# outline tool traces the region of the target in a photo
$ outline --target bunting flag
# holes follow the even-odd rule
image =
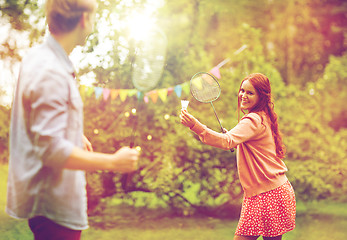
[[[182,97],[181,96],[182,90],[182,86],[180,85],[178,85],[174,87],[174,90],[178,98]]]
[[[128,95],[129,97],[133,96],[138,93],[138,90],[136,89],[130,89],[132,90],[128,90]]]
[[[221,76],[220,71],[218,66],[217,66],[210,70],[210,73],[213,74],[216,78],[221,79]]]
[[[86,91],[86,95],[89,96],[91,96],[95,91],[93,87],[87,87]]]
[[[143,100],[141,99],[145,97],[144,96],[143,92],[138,91],[137,94],[137,98],[139,101]],[[148,99],[148,98],[147,97],[147,99]],[[144,98],[144,100],[145,100],[145,99]]]
[[[183,92],[185,92],[188,96],[190,92],[190,84],[189,86],[190,82],[186,82],[182,84],[181,84]]]
[[[158,91],[156,90],[152,91],[149,93],[149,95],[153,103],[156,103],[158,98]]]
[[[111,90],[107,88],[104,88],[103,91],[103,100],[106,101],[107,101],[110,95]]]
[[[109,99],[111,99],[111,101],[116,100],[118,96],[123,103],[128,97],[136,96],[139,101],[143,101],[148,104],[150,99],[154,103],[158,102],[158,97],[163,102],[167,102],[167,97],[173,95],[172,93],[174,92],[178,98],[181,98],[183,92],[188,95],[190,94],[190,80],[181,84],[172,87],[160,89],[156,89],[146,93],[141,92],[136,89],[111,89],[99,87],[93,87],[81,85],[80,88],[81,96],[90,96],[94,93],[96,99],[99,99],[102,95],[105,102]],[[221,79],[220,68],[231,60],[227,58],[217,65],[210,70],[210,73],[219,79]],[[203,89],[202,83],[202,79],[196,78],[192,83],[200,89]],[[242,46],[238,51],[243,51],[246,47]]]
[[[103,91],[103,88],[99,87],[96,87],[94,88],[95,94],[96,99],[100,99],[98,98],[102,95]]]
[[[197,87],[198,90],[202,90],[203,86],[202,85],[202,80],[200,76],[199,77],[195,77],[192,81],[192,84]]]
[[[128,90],[126,89],[120,89],[119,91],[119,95],[122,102],[124,102],[125,101],[128,94]]]
[[[115,100],[119,94],[119,89],[111,89],[111,100]]]
[[[85,96],[87,91],[86,92],[87,86],[83,85],[80,86],[80,91],[81,97],[84,97]]]
[[[172,88],[174,87],[169,87],[167,90],[167,96],[170,96],[172,93],[174,89]]]
[[[174,92],[178,98],[182,98],[181,97],[183,93],[189,95],[190,93],[190,80],[181,84],[171,87],[160,89],[156,89],[146,93],[141,92],[136,89],[113,89],[98,87],[93,87],[82,85],[80,87],[81,96],[90,96],[95,93],[95,98],[98,99],[102,96],[103,101],[107,102],[109,98],[112,101],[116,100],[118,96],[123,103],[127,98],[127,97],[131,97],[136,96],[139,101],[143,101],[148,104],[150,99],[154,103],[158,102],[158,98],[163,102],[167,101],[168,96],[172,96]],[[196,79],[193,84],[197,85],[199,89],[202,89],[202,84],[201,79]]]
[[[168,90],[166,89],[160,89],[159,91],[158,89],[158,94],[160,99],[164,102],[166,102],[167,97],[168,93]]]
[[[148,96],[146,94],[144,97],[144,102],[147,103],[149,102]]]
[[[150,99],[154,103],[158,102],[158,97],[164,104],[167,100],[168,96],[173,96],[174,92],[178,98],[182,98],[181,97],[183,93],[189,95],[190,93],[190,80],[181,84],[171,87],[160,89],[156,89],[146,93],[141,92],[136,89],[113,89],[98,87],[93,87],[82,85],[80,87],[81,96],[90,96],[94,94],[96,99],[98,99],[102,96],[103,101],[107,102],[110,98],[111,101],[117,100],[118,96],[123,103],[127,98],[127,97],[131,97],[136,96],[139,101],[143,101],[148,104]],[[201,88],[202,88],[201,78],[193,82]]]

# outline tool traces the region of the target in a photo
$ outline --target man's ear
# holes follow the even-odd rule
[[[83,12],[81,17],[80,20],[79,24],[80,24],[82,28],[85,28],[87,24],[89,17],[88,13],[87,12]]]

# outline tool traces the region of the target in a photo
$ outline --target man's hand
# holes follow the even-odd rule
[[[92,145],[88,139],[84,134],[83,136],[83,149],[90,152],[93,152],[93,148]]]
[[[116,172],[125,173],[132,172],[136,170],[137,170],[138,164],[139,151],[133,148],[125,147],[123,147],[113,154],[114,159],[113,164]]]

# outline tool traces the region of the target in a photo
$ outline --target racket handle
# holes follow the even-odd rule
[[[225,131],[223,127],[221,127],[222,133],[226,133],[228,131]],[[234,152],[234,148],[233,148],[229,150],[231,151],[229,152]]]
[[[213,109],[216,117],[218,121],[221,128],[222,133],[226,133],[226,132],[222,126],[222,125],[218,117],[214,107],[212,103],[212,101],[210,102]],[[230,149],[231,152],[235,152],[234,151],[233,147],[232,149]]]

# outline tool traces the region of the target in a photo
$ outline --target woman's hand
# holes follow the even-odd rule
[[[192,128],[195,124],[197,121],[197,119],[190,114],[188,113],[187,109],[182,109],[181,112],[180,117],[181,123],[187,127]]]

